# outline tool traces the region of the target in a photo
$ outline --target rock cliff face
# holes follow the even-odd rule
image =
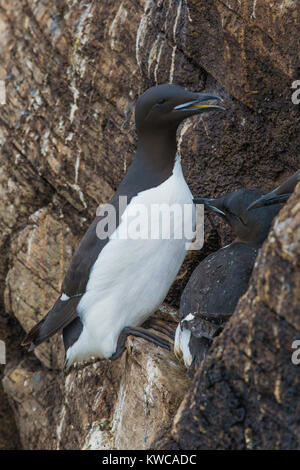
[[[293,82],[299,80],[300,6],[296,0],[263,1],[175,0],[74,1],[0,0],[0,78],[6,84],[6,105],[0,105],[0,300],[1,320],[0,337],[7,340],[7,366],[1,369],[4,389],[14,414],[22,446],[26,448],[100,448],[147,448],[164,443],[165,447],[228,448],[299,447],[297,414],[298,370],[290,361],[291,339],[297,339],[299,306],[299,191],[282,211],[258,260],[249,291],[241,301],[233,317],[190,386],[186,373],[174,356],[136,339],[128,341],[126,354],[113,364],[104,361],[76,367],[65,376],[61,370],[63,350],[58,336],[38,348],[34,356],[18,347],[23,335],[44,315],[58,293],[61,281],[73,252],[95,213],[96,207],[111,197],[127,170],[135,150],[134,103],[137,96],[148,87],[158,83],[173,82],[192,89],[215,92],[224,97],[227,112],[203,115],[183,124],[178,133],[178,143],[187,180],[194,194],[211,197],[244,186],[269,190],[300,167],[299,107],[292,103]],[[178,306],[178,300],[192,268],[205,256],[231,239],[220,221],[207,220],[204,250],[189,255],[167,298],[166,311]],[[10,449],[19,445],[14,421],[1,391],[0,413],[10,425],[9,437],[0,437],[0,446]],[[169,313],[159,312],[168,321],[175,322]],[[176,422],[170,430],[176,412]]]

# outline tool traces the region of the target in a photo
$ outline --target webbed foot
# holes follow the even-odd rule
[[[109,359],[114,360],[118,359],[122,354],[125,348],[126,340],[129,335],[130,335],[142,338],[150,342],[151,343],[161,347],[165,349],[170,350],[171,348],[169,342],[158,336],[154,334],[149,332],[143,328],[139,327],[125,327],[121,332],[118,339],[116,351]]]

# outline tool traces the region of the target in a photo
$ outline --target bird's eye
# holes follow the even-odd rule
[[[157,102],[158,104],[162,104],[165,103],[166,100],[163,98],[159,99]]]

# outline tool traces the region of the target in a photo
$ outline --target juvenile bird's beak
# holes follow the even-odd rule
[[[295,187],[300,180],[300,169],[295,173],[274,190],[259,198],[248,206],[247,211],[257,208],[261,207],[280,203],[284,203],[288,200],[292,193]]]
[[[174,111],[195,111],[202,112],[211,110],[216,109],[225,110],[225,108],[221,106],[213,104],[201,104],[205,101],[214,100],[223,101],[222,98],[216,95],[201,93],[195,93],[195,99],[178,105],[174,107]]]
[[[285,194],[281,194],[279,195],[272,191],[272,192],[262,196],[248,206],[247,211],[262,207],[275,204],[282,203],[286,202],[290,196],[291,194],[289,193]]]
[[[226,217],[226,213],[217,205],[220,205],[220,201],[219,199],[209,198],[194,198],[193,201],[196,204],[203,204],[210,210],[224,217]]]

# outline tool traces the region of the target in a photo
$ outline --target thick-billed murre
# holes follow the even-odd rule
[[[258,250],[267,236],[273,219],[280,209],[280,205],[258,209],[248,212],[246,207],[264,193],[258,190],[242,189],[236,192],[231,193],[215,199],[211,198],[195,198],[194,203],[199,204],[204,204],[206,208],[223,217],[230,226],[236,237],[231,244],[210,255],[201,262],[193,272],[182,294],[180,305],[180,322],[176,330],[174,350],[176,355],[183,358],[185,364],[192,374],[205,357],[214,337],[220,333],[224,324],[232,314],[240,298],[248,288],[249,281]]]
[[[117,219],[116,226],[108,230],[106,238],[102,238],[96,233],[105,216],[105,209],[96,217],[87,231],[73,257],[63,282],[60,295],[52,308],[47,314],[26,336],[22,344],[30,346],[30,351],[62,329],[66,355],[66,368],[76,361],[86,360],[91,357],[117,359],[124,349],[126,338],[129,334],[144,338],[168,349],[169,343],[139,326],[154,312],[164,299],[185,257],[187,245],[191,240],[185,238],[175,239],[173,231],[168,239],[138,239],[126,237],[128,222],[137,208],[142,205],[148,209],[153,204],[177,204],[181,206],[193,204],[192,195],[183,176],[180,161],[176,153],[176,130],[183,120],[200,113],[222,108],[214,104],[203,104],[203,102],[214,99],[219,100],[219,96],[191,92],[169,83],[148,89],[137,101],[135,115],[138,140],[136,155],[109,206],[115,208]],[[148,230],[146,217],[141,222],[136,231]],[[189,220],[185,219],[185,223],[194,224],[195,211],[193,206]],[[120,196],[127,197],[124,208],[119,208]]]

